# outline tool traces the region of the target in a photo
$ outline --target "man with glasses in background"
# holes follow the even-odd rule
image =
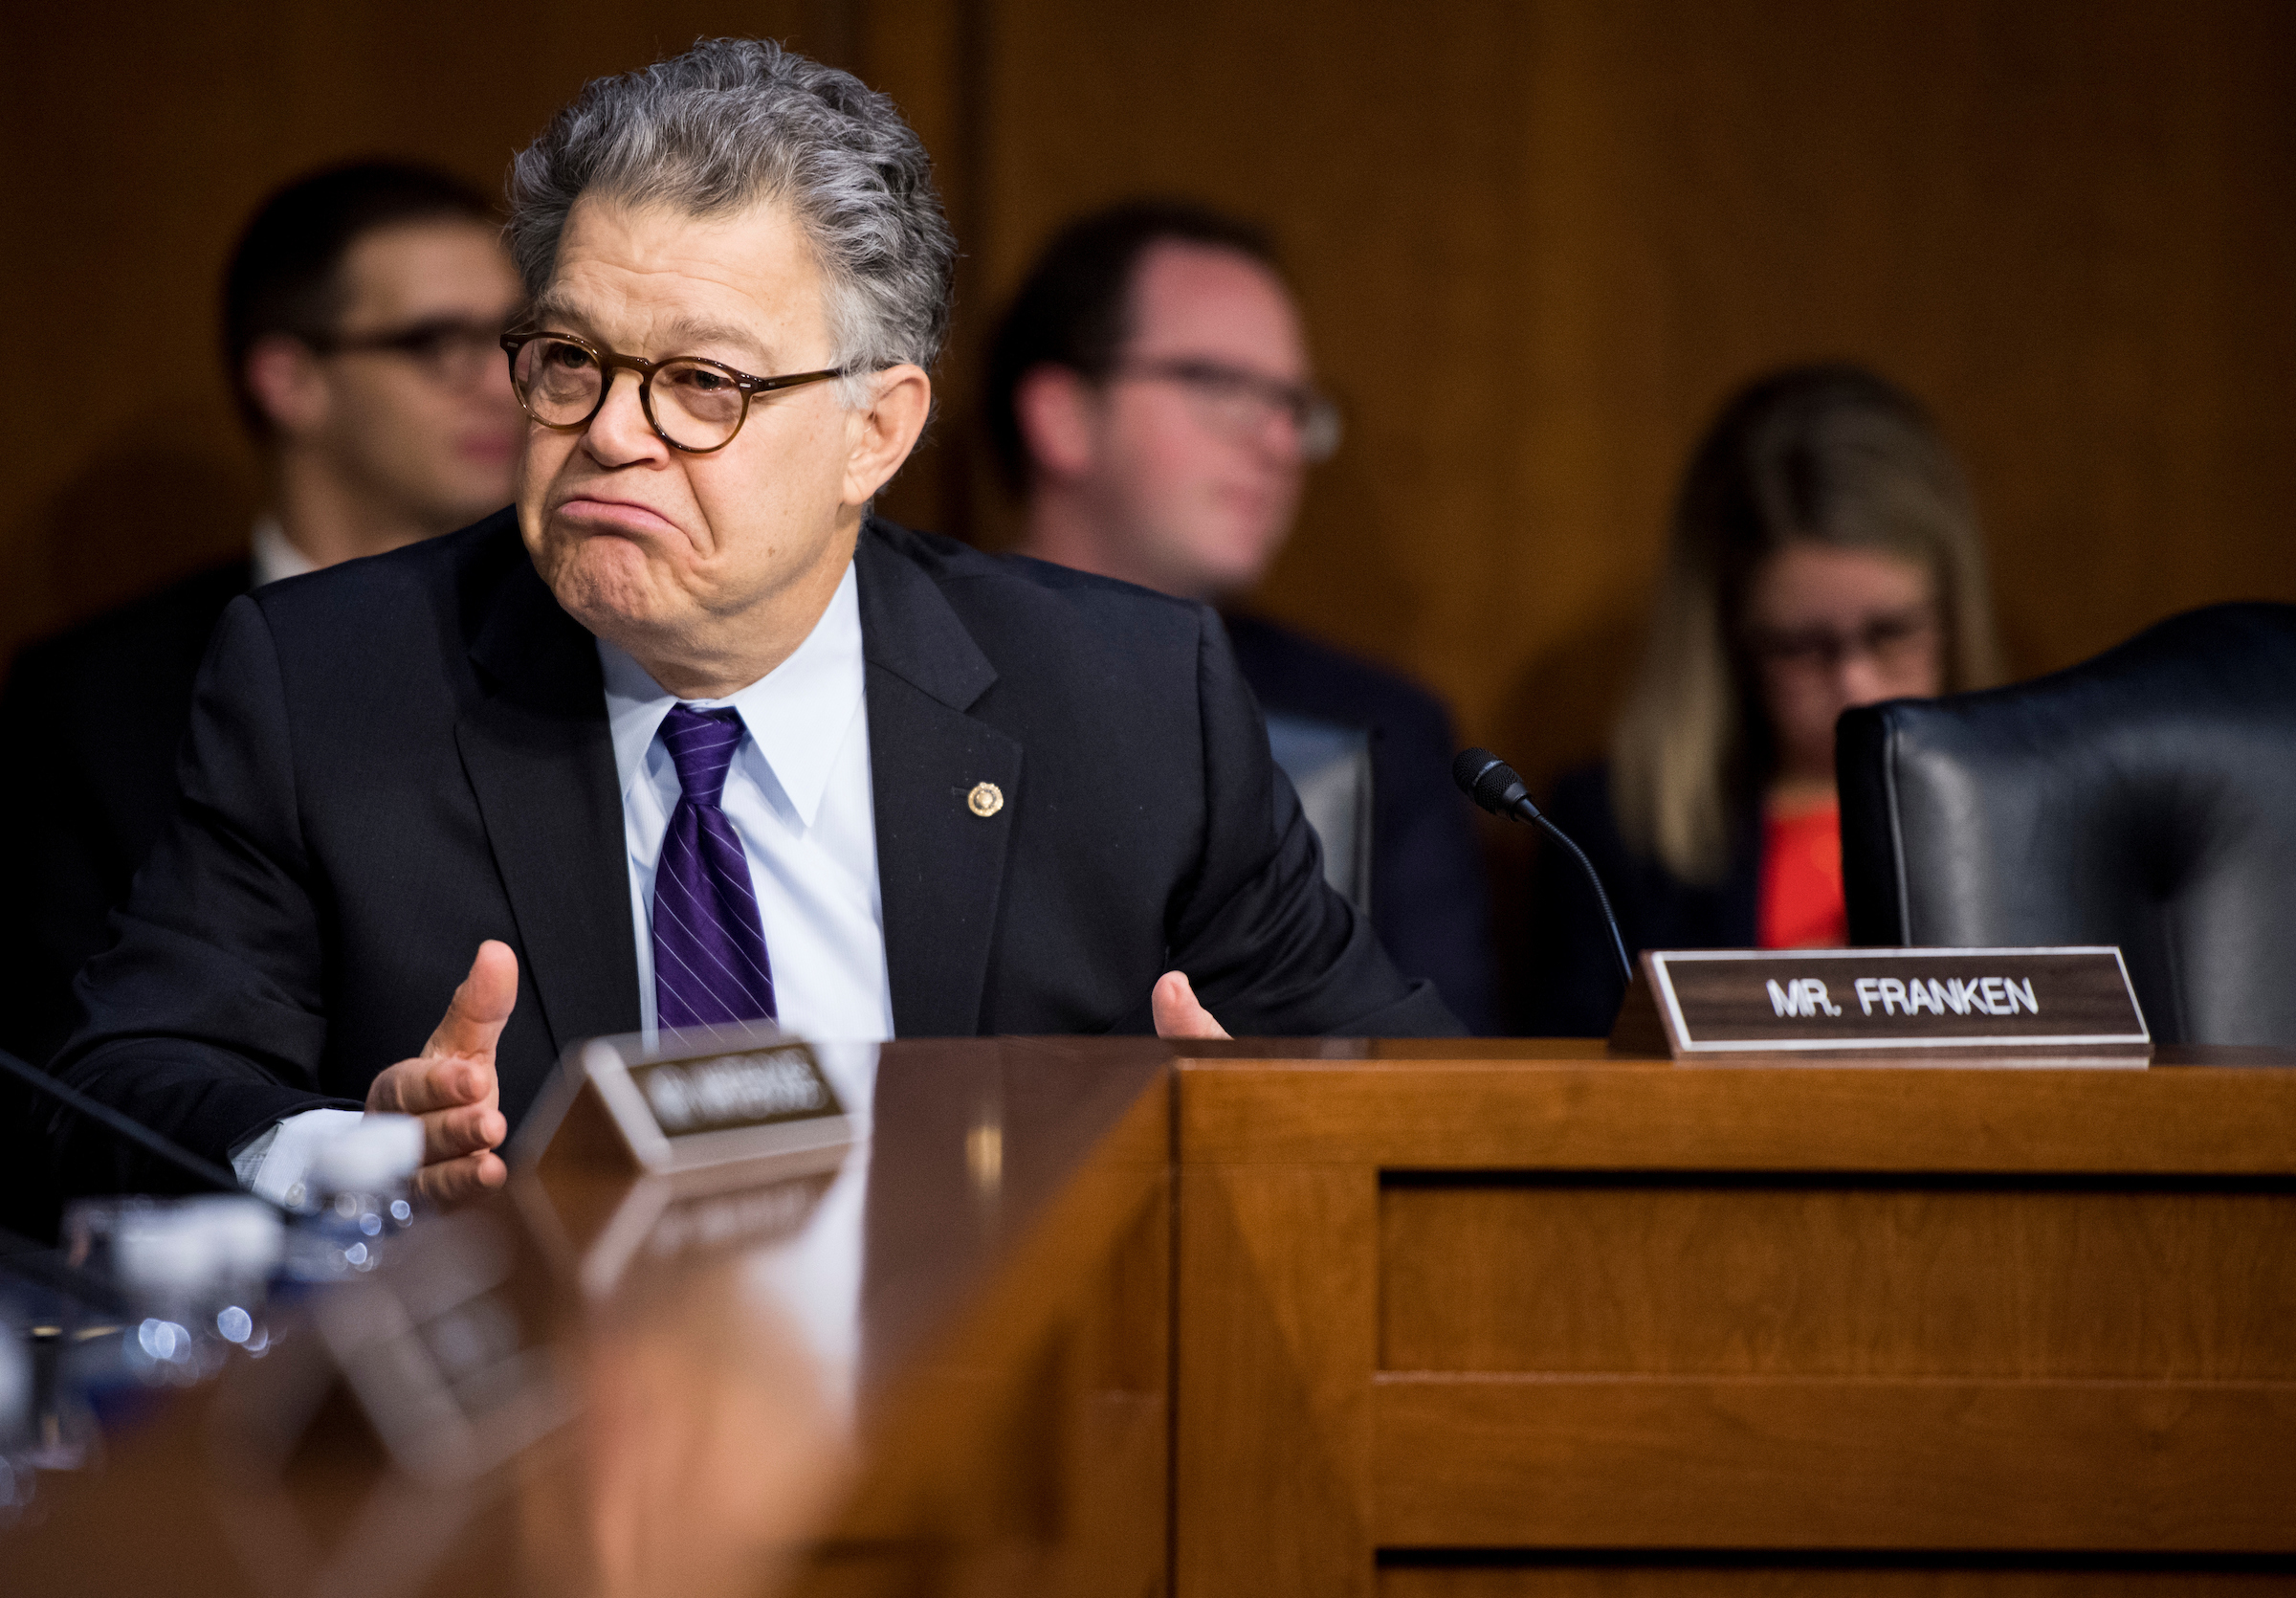
[[[1330,457],[1341,439],[1338,409],[1314,388],[1301,320],[1266,237],[1248,224],[1187,204],[1134,201],[1077,220],[1054,238],[1025,280],[991,343],[983,414],[1000,465],[1026,507],[1023,553],[1192,599],[1232,605],[1261,582],[1291,531],[1309,465]],[[1373,775],[1370,911],[1379,937],[1404,974],[1431,980],[1452,1010],[1476,1032],[1496,1030],[1487,877],[1468,806],[1449,782],[1453,734],[1444,705],[1417,684],[1284,627],[1230,610],[1225,620],[1240,668],[1268,714],[1370,731]]]
[[[107,920],[175,807],[177,753],[189,717],[193,678],[224,607],[250,588],[454,530],[508,503],[523,421],[497,342],[520,303],[520,287],[487,198],[457,177],[417,166],[373,162],[324,169],[282,187],[251,218],[225,274],[223,311],[226,369],[238,410],[264,461],[268,505],[254,526],[250,556],[196,575],[24,653],[0,701],[0,735],[21,769],[41,774],[8,790],[10,862],[0,882],[0,1045],[37,1061],[53,1053],[71,1024],[70,983],[80,965],[108,941]]]

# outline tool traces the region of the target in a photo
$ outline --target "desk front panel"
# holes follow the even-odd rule
[[[2296,1582],[2296,1071],[2188,1069],[2018,1072],[1658,1067],[1554,1056],[1537,1060],[1200,1060],[1182,1070],[1179,1590],[1498,1592],[2245,1590]]]

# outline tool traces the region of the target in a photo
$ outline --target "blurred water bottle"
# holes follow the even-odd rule
[[[262,1320],[268,1279],[281,1259],[284,1225],[276,1209],[251,1196],[216,1194],[187,1198],[124,1216],[113,1238],[113,1271],[134,1307],[143,1312],[123,1344],[130,1365],[143,1380],[184,1384],[218,1369],[228,1344],[261,1353],[269,1342]]]
[[[285,1275],[302,1282],[342,1280],[372,1270],[395,1235],[410,1225],[414,1216],[408,1195],[410,1180],[423,1162],[423,1135],[420,1121],[408,1116],[371,1113],[320,1145],[303,1176],[304,1202],[290,1237]]]
[[[214,1194],[174,1199],[125,1198],[77,1202],[67,1210],[64,1230],[69,1260],[109,1279],[124,1312],[115,1337],[74,1337],[71,1381],[93,1397],[123,1378],[144,1386],[184,1386],[214,1373],[232,1345],[259,1356],[269,1343],[264,1315],[268,1280],[282,1259],[283,1223],[276,1208],[248,1194]]]

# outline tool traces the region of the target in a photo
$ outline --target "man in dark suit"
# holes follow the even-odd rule
[[[269,504],[254,530],[252,552],[24,651],[0,697],[0,738],[42,778],[11,786],[1,804],[11,843],[0,885],[0,1048],[44,1061],[69,1032],[71,978],[107,939],[107,921],[175,807],[175,766],[190,707],[193,678],[223,609],[252,587],[461,527],[507,501],[520,416],[495,342],[519,304],[519,288],[487,200],[460,179],[423,167],[369,162],[306,175],[273,194],[248,223],[227,270],[223,300],[226,366],[239,411],[266,464]]]
[[[1027,508],[1022,548],[1044,559],[1212,603],[1233,602],[1260,582],[1289,535],[1308,467],[1338,445],[1337,411],[1314,388],[1300,318],[1266,237],[1247,224],[1192,206],[1150,202],[1126,204],[1072,222],[1048,247],[1019,290],[991,344],[982,411],[1002,467]],[[1470,807],[1449,781],[1452,731],[1444,704],[1417,683],[1265,619],[1231,611],[1227,625],[1245,676],[1268,713],[1370,731],[1373,771],[1370,909],[1380,939],[1404,973],[1432,980],[1451,1009],[1479,1032],[1496,1030],[1488,882]]]
[[[564,1048],[589,1034],[769,1018],[816,1037],[1049,1032],[1444,1032],[1456,1024],[1426,987],[1405,982],[1322,877],[1296,804],[1282,810],[1259,719],[1216,616],[1198,606],[1028,562],[1000,562],[872,520],[867,507],[922,433],[955,254],[919,143],[882,96],[770,44],[718,40],[636,75],[595,82],[516,164],[511,240],[534,300],[527,326],[504,341],[529,421],[516,509],[445,540],[254,593],[227,612],[196,694],[180,813],[137,884],[117,943],[79,980],[88,1019],[57,1062],[68,1079],[284,1193],[301,1128],[360,1104],[424,1118],[427,1193],[452,1198],[502,1181],[498,1145]],[[143,1175],[67,1121],[65,1165],[77,1182],[100,1186]]]

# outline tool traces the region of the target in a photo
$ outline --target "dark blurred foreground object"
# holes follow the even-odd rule
[[[2119,944],[2156,1042],[2296,1046],[2296,606],[2233,603],[2175,616],[2087,662],[2026,684],[1928,701],[1895,701],[1845,714],[1838,742],[1846,884],[1853,940],[1861,944],[1976,945]]]

